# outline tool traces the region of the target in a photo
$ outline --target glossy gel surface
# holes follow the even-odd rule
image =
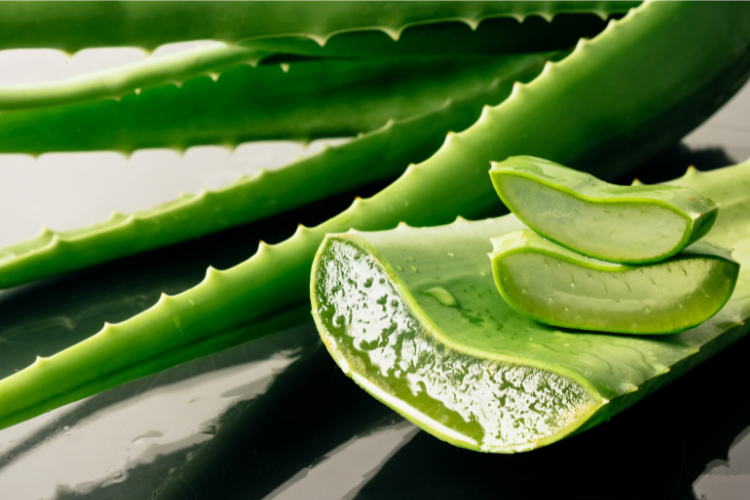
[[[706,234],[714,224],[719,208],[716,203],[690,188],[673,186],[618,186],[601,181],[592,175],[570,169],[549,161],[533,157],[519,156],[494,164],[490,173],[497,192],[507,207],[529,226],[545,236],[582,254],[613,262],[632,263],[655,262],[670,257]]]
[[[506,302],[518,311],[546,324],[562,327],[605,332],[640,334],[664,334],[678,332],[700,324],[718,312],[730,297],[739,274],[739,265],[728,252],[724,255],[703,242],[690,246],[691,250],[659,263],[640,266],[615,264],[585,257],[548,240],[528,228],[493,239],[494,251],[491,257],[496,285]]]

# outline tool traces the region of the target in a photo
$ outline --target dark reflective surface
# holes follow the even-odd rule
[[[602,426],[543,449],[519,455],[485,455],[454,448],[420,431],[358,388],[341,373],[322,348],[313,325],[306,324],[125,385],[0,432],[0,498],[19,499],[311,499],[409,499],[502,498],[521,499],[750,499],[750,385],[747,381],[750,339],[742,340],[712,360]],[[92,334],[106,321],[118,322],[154,304],[161,292],[176,293],[202,280],[207,264],[224,269],[252,255],[260,238],[273,242],[292,234],[298,222],[313,224],[349,205],[353,193],[277,218],[66,276],[0,293],[0,375],[4,376],[29,364],[37,354],[49,355]],[[721,135],[723,123],[710,123],[684,145],[671,148],[619,181],[628,184],[634,175],[647,183],[680,176],[690,163],[707,170],[736,162],[750,144],[750,132],[744,129]],[[732,102],[729,123],[750,116],[750,100]],[[372,185],[356,194],[368,195],[381,187]],[[728,137],[726,144],[714,138]]]

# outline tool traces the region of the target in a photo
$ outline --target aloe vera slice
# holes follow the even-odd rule
[[[670,336],[630,336],[563,331],[537,322],[508,305],[497,292],[486,253],[491,249],[490,238],[526,228],[514,215],[474,222],[459,220],[448,226],[416,229],[403,225],[392,231],[350,233],[327,236],[317,253],[312,273],[311,292],[314,318],[324,342],[342,370],[365,390],[430,433],[457,446],[489,452],[519,452],[544,446],[603,422],[745,335],[750,327],[750,217],[745,208],[750,200],[750,164],[680,178],[672,184],[701,186],[705,195],[719,200],[731,210],[721,214],[712,233],[718,241],[736,248],[733,255],[743,266],[732,298],[715,316],[695,328]]]
[[[498,290],[508,304],[517,311],[548,325],[594,331],[637,334],[665,334],[677,332],[696,326],[716,314],[726,303],[734,289],[739,272],[739,265],[727,251],[703,241],[697,242],[670,259],[648,265],[632,266],[607,262],[586,257],[550,241],[528,228],[493,239],[492,268]]]
[[[668,258],[705,235],[714,224],[720,206],[693,189],[675,186],[620,186],[607,183],[589,174],[573,170],[543,159],[521,155],[493,164],[490,173],[495,188],[505,205],[526,224],[543,235],[582,254],[611,262],[628,263],[642,263],[655,262]]]
[[[398,181],[368,200],[357,200],[349,209],[313,229],[299,228],[293,237],[275,246],[263,245],[256,256],[221,274],[222,282],[208,280],[172,299],[117,325],[117,336],[108,329],[44,361],[0,381],[0,427],[11,425],[53,408],[167,367],[173,349],[202,342],[238,323],[247,325],[296,305],[309,304],[310,271],[315,253],[326,233],[341,232],[353,227],[362,230],[380,230],[395,227],[400,219],[415,225],[445,224],[460,214],[479,218],[502,209],[487,175],[489,160],[524,152],[591,169],[607,179],[672,143],[715,111],[747,79],[750,65],[750,7],[742,3],[696,3],[652,2],[630,12],[591,41],[581,41],[568,58],[547,66],[529,85],[516,84],[510,97],[497,107],[486,107],[478,122],[462,133],[450,135],[435,156],[408,170]],[[748,185],[718,177],[716,199],[726,205],[732,198],[744,203]],[[727,235],[721,246],[730,247],[740,233]],[[736,214],[732,209],[717,220],[716,227]],[[702,190],[715,177],[701,177]],[[179,313],[181,329],[169,318]],[[723,337],[716,349],[729,343],[730,335]],[[601,134],[603,121],[609,124],[608,134]],[[713,352],[707,343],[703,355]],[[490,280],[492,294],[498,295]],[[200,356],[199,347],[191,355]],[[490,265],[483,253],[484,266]],[[126,359],[116,354],[126,352]]]

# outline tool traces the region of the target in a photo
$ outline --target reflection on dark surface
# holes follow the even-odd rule
[[[281,500],[306,498],[409,499],[503,498],[522,499],[701,499],[741,498],[750,487],[750,392],[745,364],[750,355],[750,339],[745,339],[676,382],[599,427],[546,448],[519,455],[485,455],[452,447],[420,431],[355,386],[335,365],[321,345],[312,324],[307,324],[138,380],[0,432],[0,498],[24,499],[272,499]],[[351,194],[275,218],[59,278],[0,293],[0,376],[4,376],[28,365],[36,355],[49,355],[96,332],[105,321],[118,322],[154,304],[161,292],[175,294],[201,281],[208,265],[226,269],[253,254],[260,238],[274,243],[293,233],[297,222],[315,224],[349,205]],[[617,181],[629,184],[634,176],[649,184],[682,175],[690,163],[704,170],[734,163],[720,148],[695,152],[677,145]],[[362,196],[376,191],[382,186],[373,186]]]

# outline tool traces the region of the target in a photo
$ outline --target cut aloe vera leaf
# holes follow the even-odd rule
[[[562,331],[535,321],[508,305],[497,292],[486,253],[491,249],[490,238],[526,228],[514,215],[477,222],[458,221],[450,226],[417,229],[402,225],[394,230],[368,233],[358,232],[328,236],[318,251],[312,273],[311,292],[314,318],[325,344],[343,371],[365,390],[430,433],[457,446],[489,452],[519,452],[544,446],[603,422],[745,335],[750,326],[750,218],[738,210],[736,215],[716,222],[716,237],[735,247],[734,258],[742,264],[739,280],[731,299],[715,316],[695,328],[670,336],[630,336]],[[750,177],[750,163],[720,172],[701,174],[705,194],[738,209],[749,203],[750,191],[742,188]]]
[[[0,30],[3,34],[0,49],[15,48],[56,48],[72,52],[89,47],[114,46],[130,46],[152,49],[166,43],[208,39],[235,43],[248,38],[295,36],[311,39],[322,45],[334,34],[355,31],[382,31],[396,40],[407,26],[447,21],[460,21],[473,28],[486,18],[505,17],[523,21],[528,15],[551,19],[559,13],[589,13],[604,18],[613,13],[626,11],[641,2],[586,1],[452,2],[156,2],[94,2],[57,4],[53,2],[21,2],[0,3]]]
[[[720,206],[694,189],[678,186],[620,186],[607,183],[593,176],[543,159],[520,155],[492,165],[490,176],[497,192],[505,205],[527,225],[548,238],[585,255],[612,262],[625,263],[642,263],[655,262],[668,258],[705,235],[714,224]]]
[[[558,63],[547,64],[544,71],[528,85],[516,84],[513,94],[496,108],[487,107],[476,124],[460,134],[450,134],[442,148],[431,158],[407,171],[400,179],[370,199],[356,201],[350,208],[313,229],[300,228],[292,238],[271,247],[263,245],[262,250],[245,262],[221,274],[227,281],[216,287],[205,282],[172,299],[170,309],[159,305],[118,325],[119,334],[100,342],[103,332],[44,361],[0,381],[0,428],[73,400],[58,397],[74,391],[79,399],[165,366],[134,368],[168,356],[172,347],[207,339],[236,320],[247,324],[298,304],[309,303],[310,271],[315,254],[325,234],[352,229],[379,230],[395,227],[400,219],[414,225],[443,225],[458,216],[485,217],[502,209],[487,174],[490,160],[525,153],[591,169],[603,178],[611,178],[672,143],[710,115],[733,94],[749,76],[750,61],[750,5],[737,2],[711,4],[699,3],[652,2],[630,12],[591,41],[581,41],[572,54]],[[165,319],[160,330],[141,336],[142,316],[167,318],[179,311],[188,311],[205,306],[200,315],[181,317],[182,331]],[[700,191],[722,203],[721,194],[734,189],[735,178],[726,186],[716,183],[718,196]],[[129,375],[98,383],[109,374],[127,367]],[[106,353],[119,350],[129,355],[120,363]],[[79,373],[85,365],[88,378],[68,378],[65,373]],[[609,124],[604,134],[601,123]],[[201,302],[189,303],[200,295]],[[498,295],[491,281],[492,293]]]
[[[321,152],[276,170],[262,171],[256,176],[243,178],[232,184],[216,190],[184,195],[173,201],[128,215],[115,213],[107,220],[87,227],[58,232],[44,229],[35,238],[0,249],[0,288],[6,288],[45,277],[93,265],[120,257],[146,251],[267,217],[379,180],[397,176],[411,163],[424,160],[437,150],[444,139],[446,130],[462,130],[477,120],[485,104],[494,105],[508,98],[516,81],[529,81],[538,75],[548,58],[541,55],[508,56],[498,61],[494,80],[484,89],[466,99],[452,99],[436,110],[406,119],[389,121],[384,127],[356,138],[340,146],[328,147]]]
[[[171,84],[156,85],[124,96],[119,100],[103,99],[32,109],[0,113],[0,152],[38,154],[53,151],[113,150],[129,154],[138,149],[160,147],[182,150],[195,145],[217,144],[232,147],[242,142],[262,140],[311,140],[316,138],[353,136],[380,128],[390,120],[403,119],[436,110],[449,99],[460,100],[468,98],[485,89],[512,61],[527,55],[376,60],[309,60],[289,63],[282,68],[278,65],[236,66],[220,74],[190,78],[178,87]]]
[[[672,258],[656,263],[639,266],[612,263],[586,257],[544,238],[531,229],[523,229],[493,239],[492,268],[497,287],[505,301],[517,311],[548,325],[592,331],[637,334],[668,334],[685,330],[706,321],[723,307],[733,292],[739,273],[739,266],[729,252],[702,241],[694,244]]]

